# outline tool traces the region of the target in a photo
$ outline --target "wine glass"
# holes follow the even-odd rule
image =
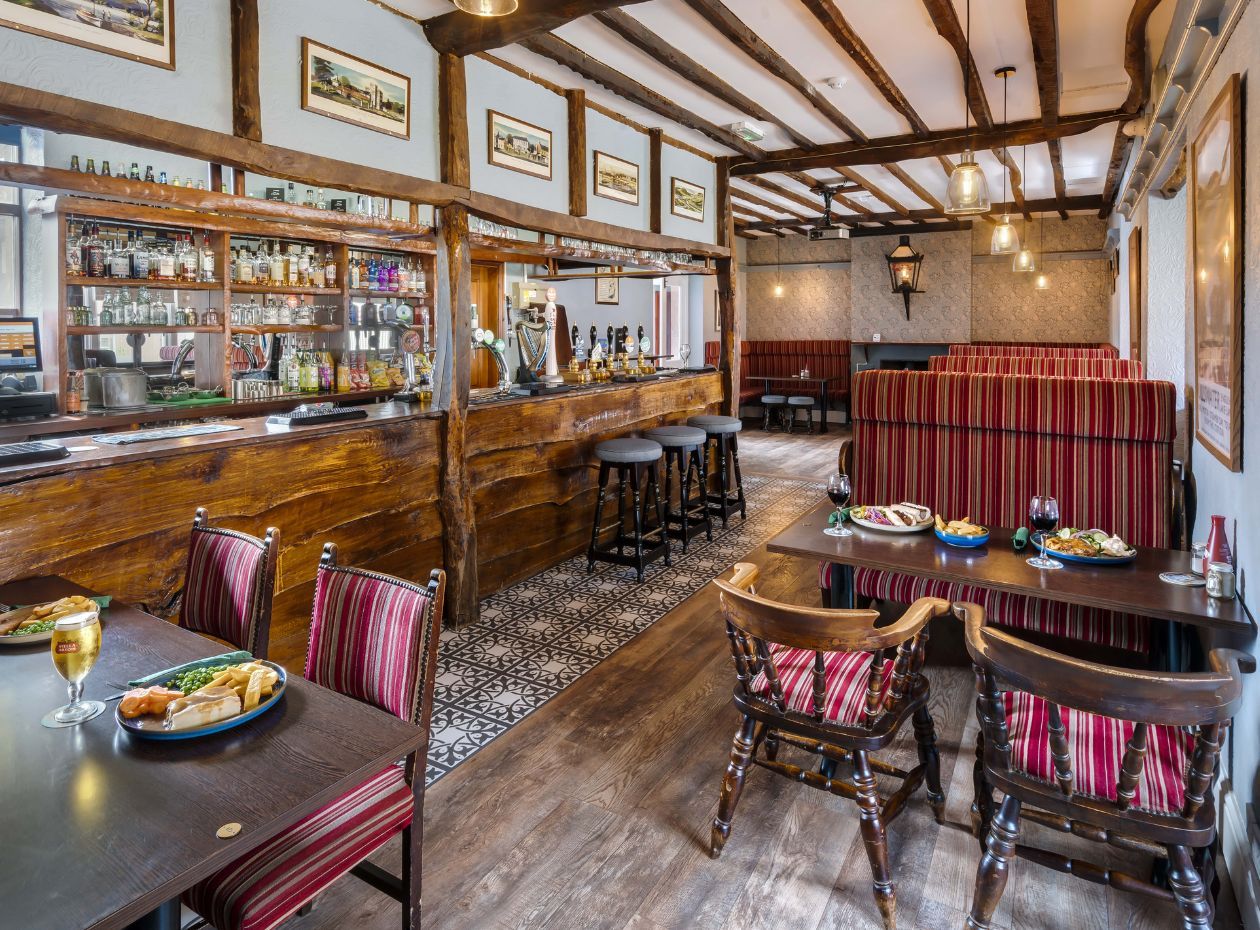
[[[824,534],[835,537],[848,537],[854,535],[852,531],[843,525],[843,508],[848,504],[851,494],[851,484],[848,474],[833,473],[827,481],[827,492],[830,499],[836,508],[836,525],[825,529]]]
[[[51,654],[55,669],[68,683],[70,702],[46,715],[41,722],[50,727],[69,727],[88,721],[104,711],[106,705],[100,701],[86,701],[82,700],[83,682],[95,664],[100,653],[101,633],[98,610],[87,610],[61,617],[55,624],[51,641]]]
[[[1031,498],[1029,509],[1029,519],[1040,538],[1042,552],[1038,555],[1027,559],[1028,565],[1045,570],[1061,569],[1063,566],[1061,562],[1049,557],[1045,548],[1045,541],[1059,521],[1059,507],[1056,499],[1050,496],[1036,495]]]
[[[679,348],[679,357],[681,361],[681,368],[686,369],[689,356],[691,352],[691,346],[687,343],[682,343]]]

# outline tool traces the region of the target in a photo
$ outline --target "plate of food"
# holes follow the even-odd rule
[[[937,538],[949,545],[964,548],[974,548],[985,544],[991,538],[988,528],[971,523],[967,516],[960,520],[946,521],[938,513],[935,517],[935,534]]]
[[[111,598],[107,596],[89,597],[81,595],[71,595],[49,603],[12,608],[0,614],[0,647],[11,646],[25,646],[50,642],[56,622],[61,617],[91,609],[103,609],[109,606]]]
[[[911,533],[925,530],[933,525],[932,513],[929,508],[907,502],[902,502],[896,505],[882,506],[869,505],[852,507],[848,514],[855,524],[873,530],[892,533]]]
[[[142,738],[164,740],[190,739],[209,735],[239,726],[276,706],[286,687],[286,673],[280,665],[264,660],[251,660],[230,665],[201,666],[173,672],[165,681],[134,689],[123,695],[116,709],[116,721],[121,728]]]
[[[1096,565],[1110,565],[1129,564],[1136,559],[1137,551],[1118,536],[1106,532],[1099,529],[1079,530],[1075,528],[1064,528],[1042,540],[1037,538],[1033,541],[1044,554],[1064,561]]]

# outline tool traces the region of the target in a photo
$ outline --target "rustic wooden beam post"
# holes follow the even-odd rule
[[[233,132],[237,136],[257,142],[262,142],[261,110],[259,88],[259,35],[258,0],[231,0],[231,20],[233,103]]]
[[[447,573],[446,622],[457,629],[476,622],[479,616],[476,525],[474,507],[465,450],[471,367],[471,268],[467,209],[454,203],[440,210],[436,261],[437,291],[436,313],[439,356],[435,401],[447,410],[441,435],[439,510],[443,526],[444,567]],[[470,166],[465,65],[463,59],[445,52],[439,59],[439,128],[441,173],[443,182],[464,187],[470,184]]]
[[[722,377],[724,399],[723,410],[729,416],[739,416],[741,337],[737,309],[738,265],[734,240],[734,221],[731,208],[729,177],[730,157],[720,157],[716,163],[715,200],[716,204],[715,231],[719,244],[729,246],[731,251],[729,256],[716,260],[719,321],[719,367]]]
[[[730,176],[729,172],[730,162],[728,158],[720,157],[715,161],[715,189],[714,193],[715,213],[715,237],[717,245],[733,248],[732,231],[731,198]]]
[[[567,102],[568,120],[569,211],[572,216],[585,216],[587,212],[587,168],[586,95],[583,89],[566,89],[565,94]]]
[[[660,234],[662,229],[662,130],[658,128],[650,128],[648,132],[649,142],[648,188],[649,194],[649,228],[651,232]]]

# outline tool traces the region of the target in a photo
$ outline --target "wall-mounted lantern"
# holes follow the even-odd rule
[[[915,251],[910,245],[909,236],[903,235],[897,247],[886,256],[889,268],[892,292],[902,294],[905,305],[906,318],[909,319],[910,295],[923,292],[918,288],[919,274],[924,255]]]

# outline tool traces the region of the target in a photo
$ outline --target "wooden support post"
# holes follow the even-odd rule
[[[721,157],[716,160],[715,173],[716,179],[714,196],[715,210],[715,235],[717,244],[726,247],[732,247],[733,219],[731,209],[731,194],[729,168],[730,164],[729,158]]]
[[[574,216],[585,216],[587,212],[587,164],[586,95],[583,89],[569,89],[565,91],[568,108],[568,163],[569,185],[569,213]]]
[[[223,186],[223,166],[216,162],[209,165],[209,187],[212,192],[217,193],[224,193]]]
[[[729,416],[738,416],[741,375],[741,358],[740,347],[742,339],[737,311],[738,262],[733,252],[732,256],[717,259],[717,292],[719,316],[719,367],[721,371],[724,397],[723,412]]]
[[[466,71],[463,58],[444,52],[439,59],[439,122],[440,158],[442,179],[445,183],[460,187],[468,187],[470,183],[470,171],[468,137]]]
[[[231,22],[233,101],[233,133],[237,136],[257,142],[262,142],[261,110],[259,88],[259,37],[258,0],[231,0]]]
[[[648,185],[650,202],[649,209],[649,228],[652,233],[662,233],[662,130],[658,128],[650,128],[648,132],[649,140],[649,152]]]
[[[246,172],[236,167],[233,171],[233,194],[237,196],[246,196]]]

